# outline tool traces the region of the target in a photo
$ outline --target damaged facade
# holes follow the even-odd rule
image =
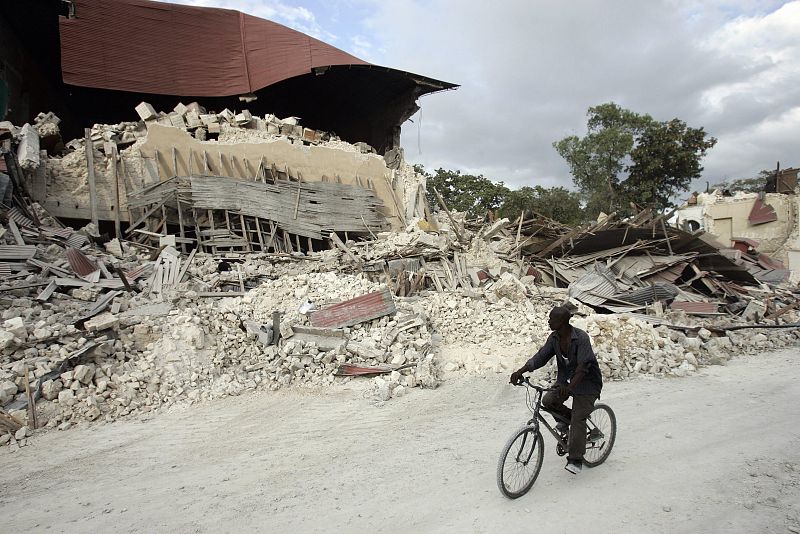
[[[716,237],[725,248],[736,249],[736,243],[748,243],[750,247],[780,262],[788,269],[795,272],[800,271],[800,202],[796,193],[792,189],[792,193],[753,193],[739,192],[723,195],[721,191],[693,195],[688,203],[676,211],[678,224],[693,229],[702,229]],[[796,169],[786,169],[796,175]]]

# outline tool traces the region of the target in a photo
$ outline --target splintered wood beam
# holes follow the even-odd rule
[[[97,191],[94,170],[93,143],[91,137],[91,128],[85,128],[85,148],[87,164],[87,177],[89,188],[90,205],[91,215],[91,221],[96,227],[99,223],[97,204]]]
[[[331,232],[330,238],[334,245],[345,253],[354,263],[359,264],[359,260],[355,257],[348,247],[343,243],[339,237],[335,232]]]
[[[179,231],[181,239],[185,240],[185,228],[182,210],[181,206],[181,202],[176,191],[176,201],[179,223]],[[181,252],[185,254],[186,252],[186,246],[185,241],[181,241]]]
[[[122,239],[120,216],[120,206],[119,183],[119,177],[117,167],[117,148],[115,143],[112,149],[112,174],[114,191],[115,197],[114,216],[115,234],[117,239]]]
[[[448,208],[443,198],[436,188],[434,188],[434,193],[441,207],[445,212],[453,227],[455,233],[460,243],[463,239],[458,226],[456,222]]]

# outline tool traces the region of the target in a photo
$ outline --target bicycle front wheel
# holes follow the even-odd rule
[[[543,452],[544,446],[542,436],[538,429],[531,426],[524,426],[512,435],[504,447],[497,466],[497,482],[499,490],[508,498],[513,499],[520,497],[529,491],[539,474],[543,461]]]

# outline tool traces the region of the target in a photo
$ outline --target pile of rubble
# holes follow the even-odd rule
[[[417,387],[436,387],[445,377],[477,373],[506,373],[519,367],[548,337],[547,316],[553,306],[566,303],[576,311],[572,323],[590,334],[605,378],[614,380],[638,376],[683,376],[703,365],[724,363],[732,354],[760,351],[798,341],[798,288],[772,275],[761,282],[737,256],[701,233],[690,234],[665,225],[661,217],[646,212],[621,221],[608,216],[594,224],[574,229],[539,216],[481,224],[449,211],[440,198],[440,211],[431,214],[424,195],[414,198],[415,207],[404,209],[404,227],[390,231],[368,228],[350,236],[331,231],[315,248],[289,247],[297,236],[286,238],[287,248],[202,247],[171,232],[166,224],[111,239],[91,224],[75,231],[22,194],[0,230],[0,310],[0,439],[14,449],[27,443],[29,433],[38,427],[66,429],[83,421],[106,421],[260,389],[330,386],[364,377],[364,393],[379,404]],[[148,108],[141,109],[143,121],[165,123],[226,138],[226,128],[265,122],[260,135],[294,135],[299,142],[337,142],[323,137],[312,139],[295,123],[222,112],[211,117],[192,105],[161,115]],[[129,148],[141,143],[142,122],[94,129],[93,148],[129,143]],[[86,169],[86,156],[79,149],[63,157],[61,171]],[[36,127],[52,136],[59,123],[44,115]],[[538,373],[543,381],[554,372],[547,367]],[[408,176],[412,188],[424,186]]]

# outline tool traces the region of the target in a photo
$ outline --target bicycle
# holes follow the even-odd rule
[[[519,385],[526,385],[526,405],[534,416],[511,436],[504,447],[497,466],[497,484],[502,494],[511,499],[519,498],[530,490],[537,478],[542,467],[544,442],[540,428],[541,424],[556,438],[556,451],[559,456],[565,456],[568,451],[567,441],[568,436],[559,432],[551,426],[540,412],[543,393],[557,388],[545,388],[532,384],[526,376]],[[616,420],[614,412],[607,404],[597,403],[587,419],[587,439],[583,465],[591,468],[602,464],[608,457],[613,447],[616,436]],[[563,418],[553,415],[555,419],[563,422]],[[532,401],[531,390],[536,392]]]

